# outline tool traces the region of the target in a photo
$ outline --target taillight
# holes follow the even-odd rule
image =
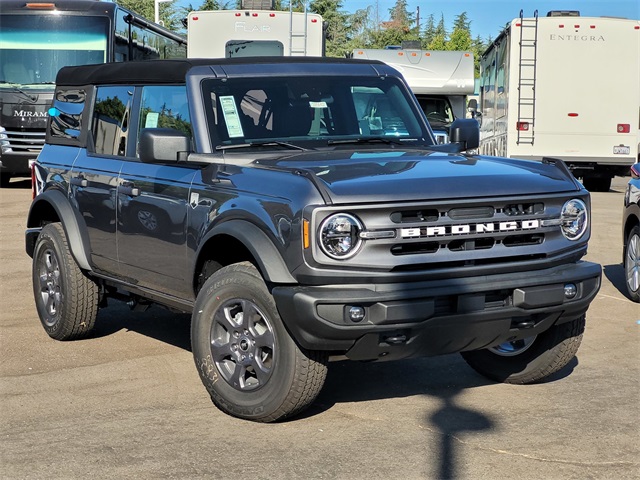
[[[618,124],[617,127],[617,132],[620,133],[630,133],[630,124]]]
[[[529,129],[529,122],[517,122],[516,125],[517,130],[520,131],[528,131]]]
[[[32,200],[35,199],[36,195],[36,186],[35,163],[31,163],[31,186]]]

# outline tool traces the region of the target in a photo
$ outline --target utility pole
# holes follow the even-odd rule
[[[174,1],[172,0],[154,0],[154,20],[156,24],[162,24],[160,23],[159,12],[159,5],[160,3]]]

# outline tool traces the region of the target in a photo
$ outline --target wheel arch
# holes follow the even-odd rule
[[[60,222],[65,232],[71,253],[81,269],[89,271],[92,269],[90,262],[90,243],[87,231],[83,226],[83,221],[72,207],[66,195],[58,190],[48,190],[37,196],[30,208],[27,221],[26,249],[29,256],[33,256],[36,241],[42,227],[48,223]]]
[[[193,274],[193,285],[196,292],[198,284],[203,282],[198,281],[206,262],[211,260],[217,262],[222,266],[243,261],[249,261],[254,264],[267,282],[276,283],[295,283],[296,281],[290,273],[285,262],[277,248],[267,234],[254,224],[243,220],[234,219],[225,222],[215,227],[207,234],[198,251]]]

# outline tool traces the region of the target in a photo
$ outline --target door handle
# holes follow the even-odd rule
[[[134,186],[136,185],[132,182],[123,182],[118,188],[119,193],[121,193],[130,196],[135,197],[140,195],[140,189]]]
[[[70,180],[70,184],[74,186],[87,187],[88,183],[87,179],[82,176],[77,176],[79,177],[72,177]]]

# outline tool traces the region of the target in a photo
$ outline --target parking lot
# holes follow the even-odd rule
[[[588,259],[603,264],[603,285],[587,316],[587,327],[580,350],[570,365],[543,384],[524,386],[495,384],[474,373],[458,355],[383,363],[335,363],[330,366],[327,382],[315,405],[300,417],[271,426],[227,417],[213,406],[196,372],[190,351],[189,318],[155,307],[141,314],[130,311],[124,303],[100,312],[94,337],[79,342],[57,342],[48,337],[39,322],[33,301],[30,258],[24,252],[24,229],[31,196],[29,181],[16,179],[0,193],[0,352],[0,478],[13,479],[71,478],[116,478],[389,479],[640,479],[640,307],[625,297],[621,247],[621,213],[625,179],[617,177],[610,192],[592,194],[593,229]]]

